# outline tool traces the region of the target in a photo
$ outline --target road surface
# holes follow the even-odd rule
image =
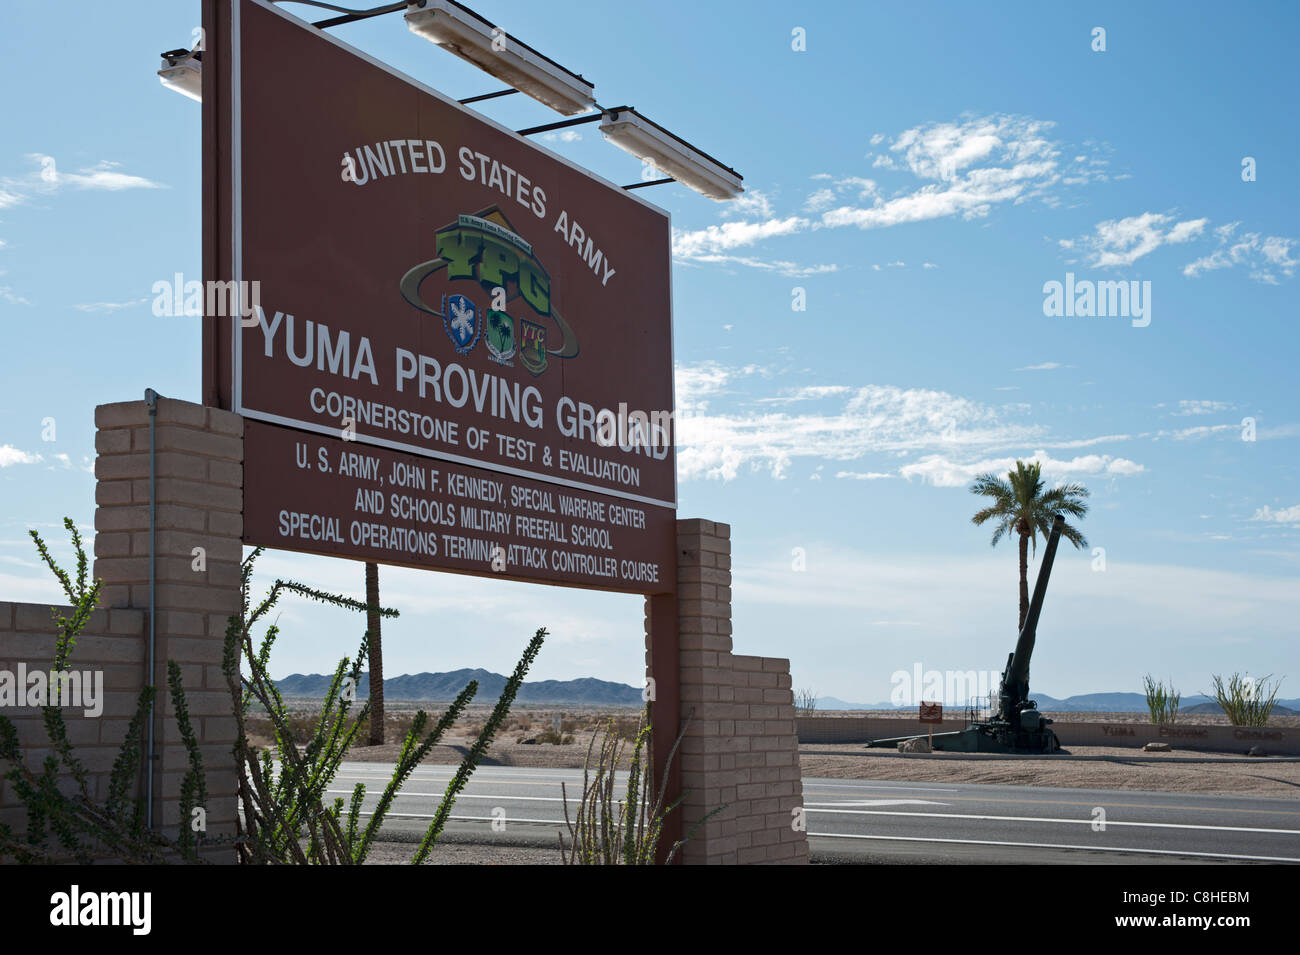
[[[1300,863],[1300,801],[1271,798],[982,785],[804,778],[805,819],[813,862],[878,863],[1218,864]],[[557,846],[557,833],[564,832],[562,782],[571,806],[582,785],[582,771],[515,767],[479,767],[454,808],[447,835],[456,841]],[[384,829],[384,838],[396,841],[417,840],[423,834],[456,767],[424,765],[418,768],[397,798]],[[391,774],[391,765],[350,761],[344,764],[329,793],[348,799],[356,782],[366,783],[365,808],[372,808]]]

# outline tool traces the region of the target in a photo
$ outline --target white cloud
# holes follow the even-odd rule
[[[1243,265],[1250,269],[1249,277],[1265,284],[1279,284],[1278,275],[1290,279],[1300,261],[1292,254],[1297,240],[1276,236],[1265,236],[1258,232],[1245,234],[1234,240],[1234,234],[1240,223],[1232,222],[1214,230],[1219,245],[1213,252],[1186,265],[1182,273],[1188,277],[1197,277],[1203,272]]]
[[[805,202],[805,210],[812,212],[817,212],[829,207],[834,203],[836,197],[833,189],[827,188],[823,188],[812,193]]]
[[[864,472],[840,471],[835,474],[835,478],[842,479],[863,480],[867,481],[883,479],[889,479],[895,477],[893,474],[881,472]]]
[[[1037,461],[1042,467],[1045,476],[1061,479],[1084,475],[1099,475],[1130,476],[1146,470],[1143,466],[1127,459],[1103,455],[1086,455],[1067,460],[1054,459],[1045,450],[1039,450],[1029,457],[1005,457],[962,463],[938,454],[930,455],[900,468],[900,475],[909,479],[917,477],[930,484],[941,487],[960,487],[968,485],[977,475],[987,472],[1004,473],[1015,469],[1017,460]]]
[[[1052,370],[1063,367],[1060,362],[1049,361],[1038,364],[1025,366],[1015,369],[1017,371],[1042,370]]]
[[[1231,409],[1232,405],[1227,402],[1208,400],[1179,400],[1179,410],[1172,413],[1178,416],[1203,415],[1222,412]]]
[[[694,256],[690,261],[695,263],[716,264],[732,264],[765,271],[773,271],[786,276],[799,278],[840,271],[837,264],[822,264],[810,266],[802,266],[797,263],[786,260],[775,260],[767,261],[749,256],[737,256],[713,253]]]
[[[1173,223],[1173,217],[1167,214],[1148,212],[1140,215],[1116,220],[1108,220],[1098,223],[1092,235],[1082,237],[1068,245],[1062,244],[1062,248],[1082,247],[1090,252],[1089,264],[1095,267],[1119,267],[1128,266],[1165,244],[1184,243],[1202,234],[1209,220],[1204,218]]]
[[[1300,503],[1283,509],[1273,510],[1268,505],[1257,510],[1251,520],[1300,526]]]
[[[1025,117],[994,115],[951,123],[936,123],[905,130],[872,163],[877,168],[907,169],[917,178],[931,181],[915,191],[887,199],[878,196],[872,206],[843,206],[823,213],[821,224],[829,227],[852,226],[865,229],[960,215],[967,219],[984,217],[994,204],[1052,198],[1052,188],[1062,183],[1068,170],[1074,183],[1105,177],[1087,162],[1062,167],[1059,144],[1047,137],[1053,123]]]
[[[946,392],[886,385],[846,386],[806,386],[783,395],[749,401],[750,407],[723,414],[711,406],[712,399],[740,385],[741,381],[764,371],[755,366],[732,370],[713,361],[693,366],[677,366],[678,472],[682,481],[698,478],[732,480],[745,468],[782,478],[795,459],[817,459],[846,462],[861,459],[871,453],[913,452],[941,447],[981,448],[1022,445],[1042,437],[1039,427],[1003,422],[991,408]],[[821,399],[836,400],[834,409],[797,412],[771,407]]]
[[[151,300],[147,297],[143,297],[138,299],[124,302],[102,302],[96,303],[74,304],[73,308],[85,312],[113,312],[146,303]]]
[[[0,469],[19,464],[29,464],[38,463],[43,460],[41,455],[25,452],[10,445],[0,445]]]
[[[772,218],[773,212],[770,201],[764,193],[756,189],[744,192],[739,197],[724,204],[722,214],[726,217],[734,216],[749,217]]]
[[[1215,433],[1226,431],[1239,432],[1241,426],[1236,423],[1230,423],[1210,426],[1200,426],[1170,431],[1159,431],[1156,436],[1169,436],[1177,440],[1197,439],[1210,436]]]
[[[922,184],[885,197],[877,180],[856,176],[833,177],[827,172],[810,177],[822,184],[804,200],[804,211],[820,217],[776,216],[766,196],[723,215],[757,216],[755,221],[729,222],[674,234],[673,255],[679,260],[696,260],[775,238],[803,233],[811,229],[849,227],[868,229],[954,216],[973,220],[987,215],[995,204],[1017,204],[1034,199],[1055,203],[1055,186],[1104,179],[1105,160],[1083,156],[1063,164],[1059,144],[1047,137],[1053,123],[1025,117],[993,115],[950,123],[933,123],[902,131],[874,161],[876,167],[910,172]],[[886,142],[884,137],[876,136],[873,145]]]
[[[555,131],[544,134],[540,137],[542,140],[550,142],[574,142],[582,140],[582,135],[580,131],[572,129],[566,129],[559,131]]]
[[[25,298],[16,294],[10,285],[0,286],[0,298],[12,305],[31,305],[32,303]]]
[[[60,170],[54,157],[39,153],[30,153],[25,157],[38,167],[25,175],[0,179],[0,209],[25,203],[35,196],[55,194],[65,188],[98,191],[121,191],[133,189],[159,189],[168,187],[143,177],[122,172],[118,163],[105,160],[71,173]]]
[[[721,252],[752,244],[771,237],[788,235],[805,230],[809,221],[796,215],[780,219],[774,218],[758,222],[728,222],[689,232],[674,231],[672,252],[675,258],[692,259],[705,254]]]

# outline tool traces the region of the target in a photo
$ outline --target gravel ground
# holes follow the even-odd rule
[[[583,769],[591,734],[580,732],[575,734],[575,742],[561,745],[545,744],[521,744],[512,739],[499,739],[493,742],[485,757],[479,763],[483,766],[509,766],[550,768]],[[444,742],[434,747],[424,761],[426,764],[459,765],[473,743],[474,739],[450,737]],[[401,749],[401,743],[388,743],[382,746],[356,745],[349,751],[347,758],[354,761],[395,763]],[[625,769],[630,757],[631,745],[627,745],[620,765]]]
[[[446,865],[560,865],[561,861],[558,848],[488,845],[439,842],[431,852],[429,864]],[[380,865],[404,865],[409,863],[415,848],[413,844],[397,842],[376,842],[365,864]]]

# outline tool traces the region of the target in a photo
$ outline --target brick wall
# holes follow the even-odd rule
[[[154,823],[172,837],[179,821],[179,789],[188,764],[167,686],[167,661],[176,661],[181,668],[192,725],[200,745],[208,785],[207,832],[209,836],[233,835],[235,816],[234,718],[221,664],[227,616],[239,612],[239,564],[241,559],[243,423],[239,415],[163,398],[156,407],[156,673],[148,675],[150,415],[143,400],[98,406],[96,410],[96,501],[93,575],[103,581],[100,605],[70,657],[73,670],[103,669],[106,702],[98,719],[69,708],[64,711],[76,752],[90,772],[93,797],[103,800],[111,768],[144,684],[159,687],[155,710]],[[0,603],[0,667],[15,671],[19,663],[48,672],[54,653],[56,629],[47,606]],[[31,766],[45,756],[48,745],[38,708],[9,710]],[[22,829],[25,814],[5,782],[0,784],[0,820]],[[218,861],[233,861],[232,851],[222,848],[213,854]],[[136,795],[143,796],[145,772],[141,772]]]
[[[230,412],[165,398],[158,400],[156,427],[156,681],[166,705],[155,727],[159,759],[155,769],[155,821],[171,832],[178,821],[180,783],[188,764],[166,691],[167,660],[180,663],[192,725],[199,739],[209,789],[208,834],[233,834],[235,814],[234,718],[221,664],[227,618],[240,611],[239,568],[242,557],[242,494],[243,418]],[[102,405],[96,408],[96,527],[94,575],[104,581],[101,606],[147,610],[149,598],[149,413],[143,400]]]
[[[103,671],[104,700],[102,713],[96,718],[85,717],[79,709],[64,709],[70,739],[89,776],[89,791],[96,800],[105,800],[111,769],[131,718],[135,715],[145,662],[145,615],[136,609],[95,611],[69,658],[74,671]],[[56,631],[49,605],[0,602],[0,670],[16,673],[21,663],[30,671],[49,672],[55,655]],[[27,765],[36,772],[51,750],[39,706],[4,708],[3,713],[15,726]],[[0,761],[0,822],[21,833],[26,827],[25,812],[3,775],[10,767],[6,761]],[[63,615],[72,612],[70,607],[59,607]]]
[[[792,810],[803,804],[789,660],[737,655],[732,652],[731,609],[730,526],[698,519],[678,521],[678,627],[681,716],[685,729],[679,753],[682,792],[683,833],[689,833],[710,811],[724,807],[700,826],[682,849],[683,861],[692,864],[804,863],[808,862],[806,834],[792,827]]]

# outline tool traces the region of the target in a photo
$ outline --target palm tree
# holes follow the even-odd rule
[[[369,678],[370,722],[369,741],[371,745],[382,745],[385,739],[384,728],[384,706],[381,632],[380,628],[378,567],[376,563],[366,562],[365,568],[366,601],[369,606],[367,613],[367,627],[370,633],[369,644]]]
[[[1047,539],[1056,513],[1080,519],[1087,514],[1088,506],[1084,500],[1090,493],[1086,487],[1078,483],[1063,484],[1045,491],[1039,462],[1025,463],[1017,459],[1015,471],[1008,472],[1006,481],[990,471],[977,476],[970,488],[972,493],[992,498],[993,503],[977,512],[971,519],[976,526],[992,519],[996,522],[991,544],[995,546],[1003,537],[1016,533],[1019,537],[1019,617],[1018,630],[1023,627],[1029,606],[1029,593],[1027,580],[1029,548],[1032,541],[1036,555],[1036,539],[1039,532]],[[1087,541],[1079,531],[1067,522],[1060,533],[1077,548],[1087,547]]]

